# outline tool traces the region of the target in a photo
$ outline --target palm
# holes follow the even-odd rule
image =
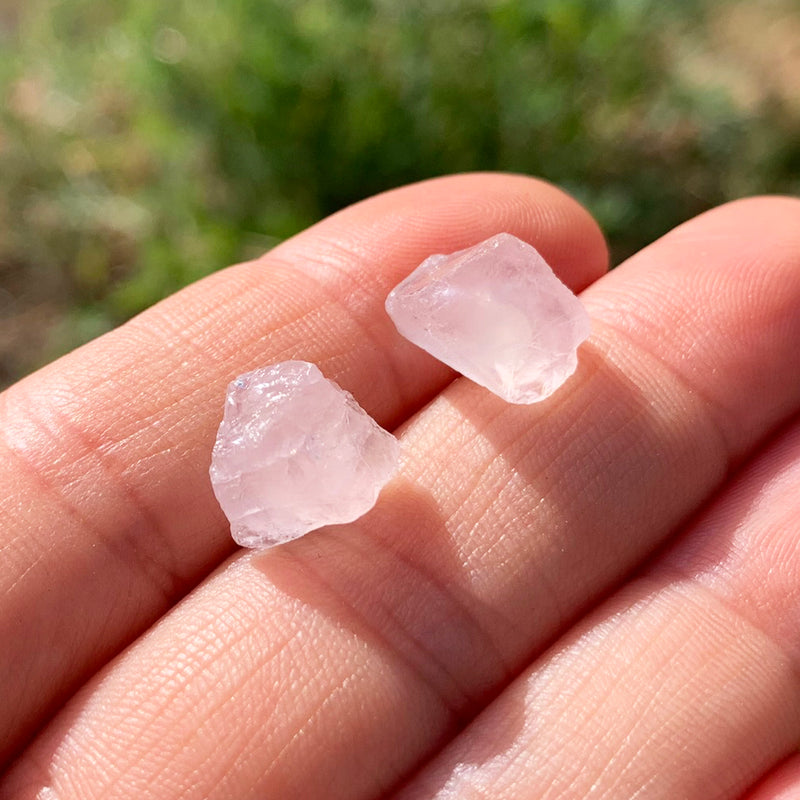
[[[800,559],[797,555],[800,464],[800,425],[790,426],[800,402],[800,205],[789,199],[750,200],[719,209],[678,229],[606,276],[603,238],[585,212],[555,189],[527,178],[483,175],[449,178],[383,195],[335,216],[259,260],[213,276],[6,392],[2,407],[4,437],[0,633],[0,753],[9,760],[34,736],[0,783],[0,797],[79,798],[439,798],[740,798],[800,742]],[[367,517],[260,555],[234,553],[208,482],[207,467],[225,383],[245,369],[290,357],[315,361],[387,427],[399,428],[406,456],[402,471]],[[589,307],[595,325],[576,376],[549,401],[534,407],[510,406],[460,378],[397,336],[382,307],[387,290],[429,253],[455,251],[503,229],[534,243]],[[777,798],[795,779],[791,760],[763,784],[758,798]]]

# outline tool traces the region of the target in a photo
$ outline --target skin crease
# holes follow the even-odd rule
[[[585,620],[513,684],[448,750],[433,761],[399,798],[504,798],[599,797],[737,797],[779,757],[796,750],[800,729],[800,684],[797,666],[800,655],[800,559],[793,557],[798,542],[797,487],[800,482],[800,422],[789,427],[731,482],[714,503],[665,554]],[[512,715],[522,718],[512,743],[487,757],[495,734]],[[669,754],[669,769],[653,774],[651,762],[654,753]],[[781,789],[773,782],[754,797]],[[735,751],[747,757],[730,759]],[[704,743],[699,755],[695,742]],[[649,639],[637,636],[646,629]]]
[[[11,390],[2,406],[11,447],[30,469],[7,470],[11,488],[4,537],[6,604],[0,615],[8,671],[6,753],[12,752],[63,698],[82,687],[0,779],[0,798],[377,798],[381,796],[739,798],[796,750],[800,739],[796,528],[800,433],[791,424],[800,402],[800,202],[777,197],[741,201],[692,220],[603,278],[605,251],[598,230],[576,205],[551,187],[519,176],[459,176],[389,193],[334,217],[259,262],[220,274]],[[385,424],[396,425],[404,447],[404,466],[372,512],[353,525],[326,529],[263,555],[232,554],[201,480],[226,379],[264,358],[265,353],[314,359]],[[559,274],[581,293],[594,323],[577,375],[547,402],[531,407],[511,406],[451,374],[398,338],[380,312],[387,289],[430,252],[459,248],[506,229],[539,246]],[[40,643],[55,635],[55,654],[43,659]],[[31,663],[26,682],[9,665]],[[63,524],[58,541],[44,535]],[[90,395],[103,401],[91,415]]]
[[[800,796],[800,755],[795,755],[780,765],[771,773],[747,796],[747,800],[798,800]]]
[[[15,648],[0,648],[0,705],[5,723],[0,729],[0,765],[9,758],[52,711],[98,668],[144,630],[234,550],[226,522],[212,494],[207,466],[227,383],[241,373],[267,363],[294,358],[311,361],[358,398],[363,407],[387,428],[405,420],[452,379],[452,372],[399,337],[382,309],[386,293],[434,249],[457,250],[503,229],[536,241],[572,289],[581,289],[605,270],[607,258],[603,237],[586,211],[549,184],[514,176],[477,175],[448,178],[395,191],[343,211],[253,262],[222,271],[172,297],[116,330],[0,394],[0,522],[0,597],[0,642],[15,641]]]

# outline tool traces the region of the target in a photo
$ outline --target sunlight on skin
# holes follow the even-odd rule
[[[667,539],[677,526],[719,489],[729,470],[800,407],[800,314],[800,202],[762,199],[725,206],[680,228],[583,292],[594,328],[577,374],[552,400],[527,409],[508,405],[465,380],[456,380],[402,427],[405,466],[375,509],[354,525],[324,530],[263,556],[234,556],[124,653],[89,681],[0,783],[0,796],[30,797],[46,786],[62,800],[120,797],[251,798],[269,796],[359,800],[383,796],[452,738],[452,744],[405,790],[412,796],[482,797],[480,786],[492,786],[493,797],[651,797],[732,800],[786,755],[800,736],[800,686],[792,653],[760,621],[737,611],[738,605],[701,577],[721,572],[680,569],[677,549],[594,611],[592,607]],[[783,603],[777,545],[750,563],[766,593],[757,602]],[[526,671],[465,732],[458,733],[519,671]],[[344,279],[340,287],[367,316],[370,302]],[[789,619],[791,608],[764,606],[771,618]]]
[[[760,633],[714,597],[678,581],[664,588],[658,581],[641,581],[630,586],[582,625],[524,678],[510,688],[399,797],[405,800],[488,797],[506,800],[566,798],[693,798],[708,800],[736,797],[800,739],[800,691],[795,664],[770,638]],[[515,732],[509,746],[497,753],[495,741],[510,725]]]
[[[17,648],[0,650],[0,702],[6,724],[0,731],[0,765],[80,683],[151,624],[234,550],[225,520],[211,492],[207,467],[228,381],[248,369],[288,358],[308,359],[357,397],[362,406],[384,426],[398,425],[452,379],[452,372],[398,336],[382,305],[390,288],[434,249],[459,249],[502,229],[534,240],[576,291],[606,270],[607,254],[599,228],[576,202],[546,183],[521,176],[475,175],[448,177],[389,192],[340,212],[253,262],[222,271],[167,299],[136,319],[17,384],[0,397],[0,480],[5,489],[0,500],[0,595],[0,641],[16,641]]]
[[[736,798],[775,762],[796,751],[800,737],[800,636],[800,560],[796,559],[798,506],[797,487],[800,483],[800,424],[795,424],[762,452],[655,565],[580,624],[510,688],[400,796],[405,800],[491,796],[500,800],[565,797],[620,798]],[[749,800],[789,797],[798,790],[798,764],[791,760]],[[497,735],[516,719],[519,730],[507,747],[495,753]],[[658,760],[670,769],[653,769]]]

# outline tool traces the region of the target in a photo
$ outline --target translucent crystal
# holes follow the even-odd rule
[[[223,417],[213,450],[210,474],[215,495],[230,522],[233,539],[242,546],[262,548],[289,541],[321,526],[354,521],[375,504],[380,491],[396,470],[400,450],[396,438],[378,426],[349,393],[324,376],[315,365],[301,361],[287,361],[241,375],[229,385]]]
[[[589,316],[578,298],[559,280],[535,248],[508,233],[501,233],[473,247],[447,255],[432,255],[390,292],[386,302],[386,309],[401,334],[459,372],[512,403],[533,403],[549,397],[577,368],[577,348],[590,334]]]

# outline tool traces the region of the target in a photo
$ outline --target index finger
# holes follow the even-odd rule
[[[6,724],[0,732],[0,763],[17,749],[56,704],[210,571],[233,548],[206,474],[226,382],[249,368],[294,357],[312,361],[349,391],[385,426],[394,426],[413,413],[450,380],[450,371],[399,337],[382,309],[387,291],[431,252],[450,252],[506,230],[534,243],[572,289],[579,290],[605,271],[607,255],[600,230],[579,204],[548,184],[521,176],[468,175],[440,179],[391,192],[347,209],[256,260],[219,273],[165,301],[128,324],[9,389],[0,400],[2,426],[0,480],[6,491],[0,502],[0,597],[0,641],[11,643],[0,652],[0,701]]]

